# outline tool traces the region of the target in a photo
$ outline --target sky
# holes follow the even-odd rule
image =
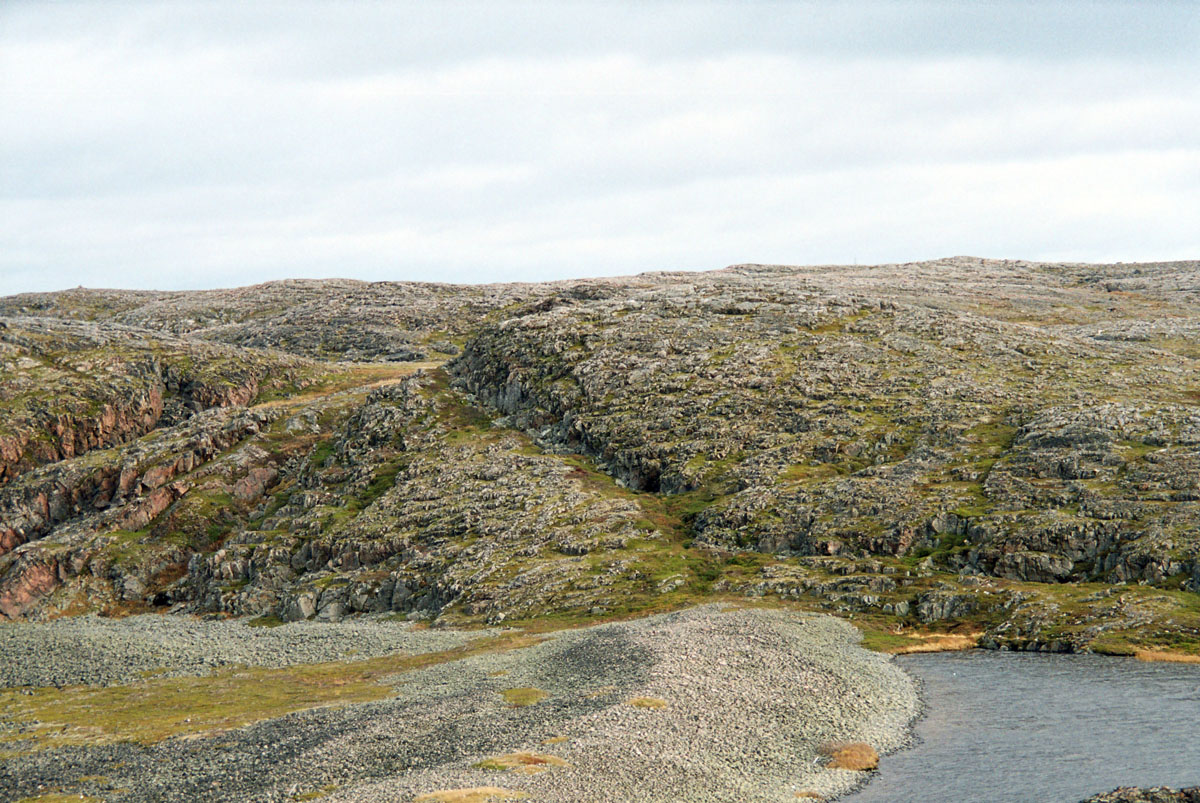
[[[295,277],[466,282],[521,281],[719,267],[742,262],[808,264],[897,262],[957,255],[1080,261],[1200,260],[1200,2],[629,2],[254,2],[60,2],[4,0],[0,4],[0,294],[79,286],[172,289],[227,287]]]

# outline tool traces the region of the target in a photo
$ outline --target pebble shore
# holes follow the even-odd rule
[[[850,624],[830,617],[712,605],[631,621],[558,632],[537,646],[465,659],[395,676],[396,697],[377,702],[304,711],[213,736],[170,740],[151,746],[128,744],[57,749],[10,758],[0,769],[0,798],[35,795],[38,784],[113,800],[285,801],[320,792],[324,800],[348,803],[407,801],[441,790],[481,787],[505,788],[535,801],[795,801],[799,792],[833,798],[866,781],[866,773],[824,768],[818,749],[829,742],[867,742],[883,754],[903,745],[920,707],[915,682],[888,658],[858,647],[859,634]],[[486,759],[518,752],[540,753],[563,762],[537,774],[478,768]],[[523,708],[510,705],[503,692],[513,689],[539,689],[546,698]],[[414,649],[418,639],[447,637],[439,631],[404,631]],[[307,630],[290,625],[267,632],[284,637]],[[641,697],[658,708],[630,704]]]
[[[360,659],[396,653],[420,653],[454,648],[488,632],[414,629],[407,623],[364,619],[334,624],[310,621],[296,622],[283,627],[254,627],[241,620],[207,620],[189,617],[148,614],[117,619],[92,615],[41,622],[0,624],[0,686],[105,685],[132,683],[149,675],[170,677],[205,674],[218,667],[243,665],[275,667],[330,661]]]

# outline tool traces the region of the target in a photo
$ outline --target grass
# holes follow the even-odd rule
[[[969,632],[967,633],[936,633],[916,635],[906,644],[882,651],[894,654],[908,654],[953,651],[972,649],[976,647],[983,632]]]
[[[541,689],[530,687],[523,687],[504,690],[501,695],[504,699],[511,707],[518,708],[533,705],[547,698],[549,694]]]
[[[555,756],[525,752],[518,752],[489,758],[472,765],[476,768],[493,771],[513,771],[523,774],[536,774],[544,772],[553,767],[559,767],[570,766],[563,760]]]
[[[439,361],[427,361],[397,364],[393,363],[379,363],[323,372],[317,375],[308,377],[301,381],[264,388],[252,402],[256,406],[268,407],[291,406],[308,402],[345,390],[369,389],[395,383],[421,370],[439,368],[443,363]]]
[[[855,618],[855,624],[864,636],[860,644],[863,648],[876,652],[892,654],[903,654],[965,650],[976,647],[979,639],[983,634],[982,630],[961,626],[955,629],[959,632],[924,631],[910,628],[903,633],[885,623]]]
[[[891,631],[868,626],[864,624],[857,625],[864,635],[860,644],[864,648],[875,652],[888,653],[896,653],[918,642],[914,636],[895,633]]]
[[[647,697],[636,697],[629,700],[628,704],[638,708],[654,710],[661,710],[669,707],[669,703],[661,698]]]
[[[1200,655],[1180,653],[1159,650],[1139,649],[1134,652],[1134,657],[1142,661],[1200,664]]]
[[[833,744],[824,746],[818,751],[829,757],[826,767],[832,769],[842,769],[854,771],[869,771],[874,770],[878,767],[879,756],[875,749],[866,743],[856,742],[857,743]]]
[[[386,679],[393,675],[475,655],[523,648],[541,640],[521,633],[481,638],[455,649],[408,656],[387,656],[359,661],[299,665],[283,668],[246,668],[225,670],[208,676],[189,678],[153,678],[130,686],[50,688],[0,691],[0,717],[25,726],[27,732],[8,736],[8,740],[32,741],[37,748],[74,744],[103,744],[131,741],[149,744],[180,734],[218,732],[305,709],[370,701],[390,696],[392,690]]]
[[[323,467],[334,451],[334,447],[331,440],[325,440],[316,445],[311,453],[308,461],[310,466],[315,469]]]
[[[415,797],[412,803],[498,803],[502,801],[522,800],[530,797],[527,793],[520,791],[488,786],[490,787],[476,787],[435,791]]]
[[[388,491],[395,486],[397,476],[404,466],[405,461],[400,456],[389,460],[375,470],[375,474],[369,484],[352,499],[348,502],[347,506],[359,511],[367,508]]]

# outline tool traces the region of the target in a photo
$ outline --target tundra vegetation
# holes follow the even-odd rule
[[[959,257],[904,265],[799,267],[741,265],[718,271],[516,285],[292,281],[204,292],[67,291],[0,298],[0,619],[38,621],[89,613],[116,616],[152,612],[250,618],[262,626],[372,614],[436,626],[519,628],[469,649],[508,649],[541,632],[668,611],[708,602],[831,613],[854,621],[872,649],[895,652],[974,646],[1200,659],[1200,264],[1049,264]],[[126,706],[138,722],[76,725],[69,700],[53,687],[0,702],[6,715],[69,723],[45,743],[101,742],[118,731],[152,739],[383,694],[379,678],[407,667],[362,661],[335,686],[322,666],[227,671],[159,688],[152,677]],[[216,686],[239,693],[257,673],[277,672],[280,689],[237,711],[195,710]],[[498,691],[514,706],[536,704],[533,687]],[[132,694],[111,686],[87,694]]]

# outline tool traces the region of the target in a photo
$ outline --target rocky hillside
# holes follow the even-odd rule
[[[456,286],[338,281],[274,283],[236,290],[172,293],[77,290],[0,299],[3,384],[0,396],[0,615],[35,619],[89,610],[222,612],[291,620],[387,611],[445,622],[596,618],[675,607],[709,597],[758,598],[852,615],[882,647],[914,648],[918,632],[946,630],[1021,649],[1200,652],[1200,263],[1076,265],[955,258],[906,265],[813,267],[739,266],[707,273],[667,273],[538,285]]]

